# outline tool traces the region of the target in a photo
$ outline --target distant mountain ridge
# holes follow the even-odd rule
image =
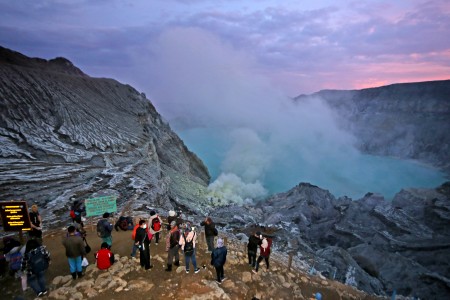
[[[50,60],[31,58],[5,48],[0,48],[0,194],[1,200],[23,199],[36,203],[57,215],[66,213],[71,198],[84,199],[99,192],[119,195],[118,205],[125,205],[129,198],[134,197],[136,205],[146,205],[171,208],[178,197],[180,202],[199,201],[198,193],[206,188],[210,179],[209,172],[201,160],[187,148],[179,137],[163,121],[151,102],[133,88],[111,79],[93,78],[89,77],[63,57]]]
[[[440,168],[450,175],[450,80],[395,84],[381,87],[358,90],[323,90],[310,95],[300,95],[293,100],[299,104],[304,100],[314,98],[321,98],[336,112],[337,120],[342,128],[352,133],[357,139],[357,147],[365,153],[386,156],[392,156],[407,159],[415,159]]]

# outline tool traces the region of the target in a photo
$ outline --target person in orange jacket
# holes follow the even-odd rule
[[[133,243],[131,257],[135,257],[136,255],[137,250],[139,249],[138,245],[135,244],[135,238],[137,229],[140,227],[139,223],[140,222],[136,220],[136,225],[134,226],[131,238],[133,241]]]

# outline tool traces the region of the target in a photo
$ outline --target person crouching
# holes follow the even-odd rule
[[[97,267],[101,270],[107,270],[114,262],[114,255],[109,249],[109,245],[105,242],[101,243],[101,248],[95,255]]]

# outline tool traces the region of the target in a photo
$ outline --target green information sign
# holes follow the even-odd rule
[[[86,213],[86,217],[103,215],[103,213],[107,212],[111,213],[112,212],[116,212],[117,210],[117,204],[116,202],[117,196],[112,195],[114,196],[104,196],[92,198],[89,198],[85,200]]]

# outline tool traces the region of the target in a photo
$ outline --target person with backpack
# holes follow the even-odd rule
[[[263,259],[264,259],[266,263],[267,271],[269,268],[269,259],[271,251],[272,239],[271,239],[267,237],[263,237],[262,240],[260,247],[260,254],[256,263],[256,266],[254,270],[251,270],[255,273],[257,273],[259,268],[259,265]]]
[[[77,223],[83,225],[82,214],[86,211],[83,201],[75,200],[75,198],[71,198],[72,201],[73,199],[73,205],[71,206],[70,215],[71,218],[73,223]]]
[[[158,245],[160,236],[161,228],[162,230],[162,219],[156,213],[153,209],[151,212],[150,210],[150,216],[148,224],[150,224],[150,229],[149,227],[150,232],[154,237],[155,235],[155,245]]]
[[[71,274],[73,279],[79,278],[83,277],[82,270],[82,260],[85,255],[86,257],[85,245],[81,236],[77,236],[75,226],[71,225],[68,229],[69,236],[63,239],[62,243],[65,248]]]
[[[27,276],[27,281],[38,297],[40,297],[47,294],[47,289],[46,285],[45,272],[48,268],[50,261],[50,253],[47,251],[45,246],[41,246],[37,240],[31,239],[26,243],[25,253],[22,260],[21,268],[22,272],[26,272]]]
[[[262,242],[261,239],[261,232],[255,232],[257,233],[250,235],[247,247],[248,251],[248,255],[249,265],[253,268],[257,267],[256,266],[256,262],[257,252],[258,246],[260,246]]]
[[[216,228],[214,223],[210,217],[207,217],[205,220],[200,223],[200,226],[204,226],[205,228],[205,236],[207,244],[207,249],[208,247],[207,253],[212,252],[214,249],[214,239],[218,234],[218,232]]]
[[[168,254],[167,268],[164,270],[169,272],[172,271],[172,267],[173,259],[175,259],[174,266],[179,266],[180,265],[179,260],[179,248],[180,232],[177,225],[176,221],[172,221],[170,224],[171,228],[168,235],[167,234],[166,245],[166,250]]]
[[[226,263],[227,249],[224,245],[224,243],[223,239],[219,238],[217,241],[217,247],[212,251],[211,256],[211,263],[215,268],[217,277],[216,282],[220,284],[225,280],[224,271],[224,264]]]
[[[106,242],[108,245],[110,249],[112,245],[112,236],[113,226],[109,221],[110,213],[106,212],[105,212],[102,217],[104,217],[98,221],[97,226],[97,234],[102,240],[102,242]]]
[[[150,240],[148,236],[148,232],[147,225],[145,220],[140,220],[139,223],[139,228],[137,228],[136,232],[135,241],[135,245],[139,247],[140,253],[140,263],[141,267],[145,267],[145,270],[149,270],[153,267],[150,263]]]
[[[104,241],[101,245],[101,249],[100,250],[96,252],[95,256],[98,269],[102,270],[106,270],[113,264],[115,260],[114,255],[108,248],[108,244]]]
[[[189,269],[190,261],[192,261],[192,264],[194,268],[194,272],[197,273],[201,270],[197,267],[195,247],[197,236],[195,230],[192,230],[190,223],[187,223],[184,232],[180,237],[179,245],[181,246],[181,249],[184,253],[186,269],[186,273],[189,273]]]

